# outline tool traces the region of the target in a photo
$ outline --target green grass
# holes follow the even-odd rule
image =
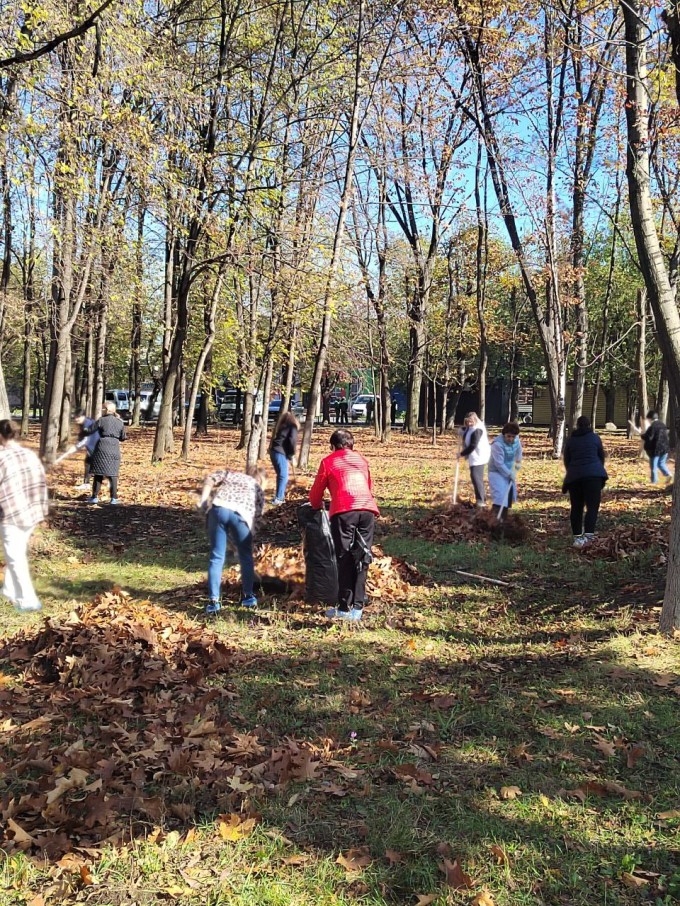
[[[226,615],[210,624],[247,658],[217,682],[235,693],[231,720],[240,732],[255,732],[272,746],[287,738],[310,742],[339,766],[307,781],[293,781],[244,803],[259,819],[252,834],[235,843],[221,841],[214,821],[225,803],[210,803],[209,791],[201,791],[202,810],[174,834],[151,841],[152,824],[122,849],[108,848],[92,865],[94,885],[84,887],[66,871],[18,854],[0,859],[0,905],[23,906],[41,891],[48,902],[82,901],[101,906],[167,903],[242,906],[315,906],[415,904],[419,894],[438,894],[437,904],[467,904],[484,889],[498,906],[673,903],[680,894],[679,819],[659,820],[657,814],[680,807],[678,694],[656,684],[659,674],[680,672],[677,644],[657,636],[650,606],[621,594],[621,588],[642,584],[654,572],[658,549],[616,562],[586,560],[570,550],[568,537],[556,533],[517,548],[505,543],[435,545],[413,536],[402,508],[411,493],[421,511],[435,469],[423,470],[409,460],[408,481],[390,496],[397,525],[380,540],[386,552],[414,564],[437,583],[410,602],[377,606],[361,628],[331,626],[281,611]],[[205,575],[205,545],[201,526],[187,515],[183,532],[148,533],[149,524],[162,527],[171,514],[162,514],[125,538],[124,548],[109,548],[97,538],[53,529],[39,538],[35,564],[38,588],[49,612],[60,613],[117,583],[136,597],[200,619],[195,589]],[[440,866],[444,858],[457,858],[474,883],[471,890],[447,888]],[[588,782],[614,781],[642,798],[586,793],[584,802],[568,793]],[[373,861],[359,872],[348,872],[335,860],[352,847],[366,847]],[[511,582],[510,587],[468,581],[454,573],[457,568]],[[629,767],[626,745],[644,749]],[[616,747],[612,756],[595,747],[600,739]],[[636,871],[648,872],[636,888],[629,879]],[[406,764],[418,772],[416,780],[398,771]],[[504,799],[503,787],[520,789],[516,798]],[[3,666],[4,674],[17,683],[22,678]],[[657,514],[659,501],[651,500],[648,515]],[[13,616],[6,633],[20,626]]]

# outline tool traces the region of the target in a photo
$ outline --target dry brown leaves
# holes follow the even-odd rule
[[[668,526],[656,523],[645,523],[633,525],[619,525],[608,530],[606,535],[600,536],[580,550],[580,554],[590,559],[620,560],[625,559],[635,554],[645,552],[656,547],[666,552],[668,545]]]
[[[51,620],[13,636],[0,650],[0,665],[17,676],[17,683],[0,685],[0,710],[12,716],[0,724],[0,815],[3,827],[0,844],[7,851],[39,852],[54,860],[76,850],[89,852],[105,843],[117,845],[158,825],[181,828],[202,812],[223,811],[218,830],[223,839],[238,839],[253,830],[253,817],[238,814],[251,795],[277,789],[291,781],[316,779],[323,755],[312,747],[288,738],[275,745],[252,732],[238,731],[232,726],[235,692],[209,682],[215,674],[226,674],[247,660],[213,634],[147,603],[135,604],[124,592],[118,591],[100,596],[61,622]]]
[[[507,541],[524,541],[528,536],[528,529],[521,516],[513,513],[508,513],[503,523],[499,523],[495,514],[490,510],[482,510],[468,504],[459,504],[425,517],[414,524],[414,532],[421,537],[437,543],[447,543],[465,541],[477,541],[481,538],[503,538]]]

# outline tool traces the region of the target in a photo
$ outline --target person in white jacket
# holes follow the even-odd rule
[[[484,470],[490,459],[490,445],[486,428],[475,412],[470,412],[465,417],[463,427],[461,457],[467,459],[470,471],[471,480],[474,490],[477,507],[484,507],[486,497],[485,493]]]
[[[508,511],[517,497],[516,475],[521,465],[523,453],[519,437],[520,430],[518,425],[514,423],[507,423],[502,429],[501,434],[491,443],[491,455],[488,472],[489,485],[492,498],[492,509],[500,518],[501,514]]]

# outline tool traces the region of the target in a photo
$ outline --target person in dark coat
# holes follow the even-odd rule
[[[277,477],[275,498],[271,501],[273,505],[280,505],[284,503],[289,474],[289,464],[294,458],[298,441],[299,423],[292,412],[286,412],[279,419],[270,449],[270,458]]]
[[[117,495],[117,485],[121,459],[120,442],[127,439],[124,422],[116,415],[116,408],[114,402],[106,402],[103,408],[104,415],[89,428],[83,430],[84,435],[99,432],[99,440],[92,454],[91,463],[91,472],[94,476],[92,495],[87,502],[97,504],[101,487],[104,477],[108,478],[110,486],[110,504],[115,505],[119,503]]]
[[[565,443],[563,456],[566,473],[563,484],[563,493],[569,492],[571,504],[571,526],[574,538],[574,547],[581,548],[593,540],[600,503],[602,490],[608,478],[604,465],[605,455],[601,439],[593,430],[589,419],[584,415],[577,419],[576,428]]]
[[[647,429],[641,436],[645,451],[650,459],[651,483],[656,484],[658,480],[658,470],[664,475],[668,484],[672,482],[672,475],[667,467],[667,461],[670,450],[669,433],[666,425],[660,420],[657,411],[650,411],[647,416],[651,423]]]

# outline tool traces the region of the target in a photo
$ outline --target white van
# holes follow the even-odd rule
[[[130,402],[130,396],[127,390],[120,390],[116,389],[106,391],[105,396],[105,401],[114,403],[120,417],[125,421],[129,421],[131,417]]]

